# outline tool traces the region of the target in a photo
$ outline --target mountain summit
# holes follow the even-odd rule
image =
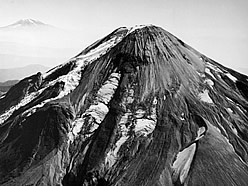
[[[223,66],[197,51],[162,28],[151,25],[128,28],[124,27],[117,29],[102,39],[97,41],[67,62],[58,66],[43,74],[39,73],[24,79],[10,89],[7,94],[0,98],[0,185],[28,185],[101,186],[105,185],[138,186],[174,186],[185,185],[196,186],[201,185],[222,186],[245,186],[248,182],[248,77]]]
[[[11,25],[14,26],[33,26],[42,25],[46,25],[42,22],[37,20],[31,19],[22,19],[18,21],[15,23]]]

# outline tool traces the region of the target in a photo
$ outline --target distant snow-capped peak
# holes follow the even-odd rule
[[[18,25],[24,26],[37,25],[46,25],[42,22],[37,20],[31,19],[22,19],[13,24]]]
[[[7,26],[1,28],[19,28],[34,27],[42,26],[46,26],[48,25],[40,21],[32,19],[22,19],[14,23]]]

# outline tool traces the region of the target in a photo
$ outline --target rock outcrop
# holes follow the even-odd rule
[[[37,74],[21,81],[10,89],[8,93],[0,99],[0,184],[8,186],[15,185],[21,185],[108,186],[161,186],[165,185],[172,186],[186,185],[191,186],[205,185],[228,186],[247,186],[248,179],[248,77],[235,71],[225,67],[192,48],[168,32],[158,27],[150,25],[131,28],[119,28],[104,38],[96,42],[66,63],[56,67],[45,74]]]

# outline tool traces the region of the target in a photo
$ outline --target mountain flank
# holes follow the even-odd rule
[[[122,27],[115,30],[105,37],[97,41],[66,62],[51,69],[45,73],[36,73],[21,80],[0,98],[0,185],[5,186],[35,185],[92,186],[195,186],[246,186],[248,182],[248,77],[220,64],[194,49],[170,33],[159,27],[151,25],[143,25],[130,28]]]

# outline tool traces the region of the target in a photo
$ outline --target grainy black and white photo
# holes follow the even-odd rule
[[[245,0],[101,0],[0,0],[0,186],[248,186],[248,4]]]

